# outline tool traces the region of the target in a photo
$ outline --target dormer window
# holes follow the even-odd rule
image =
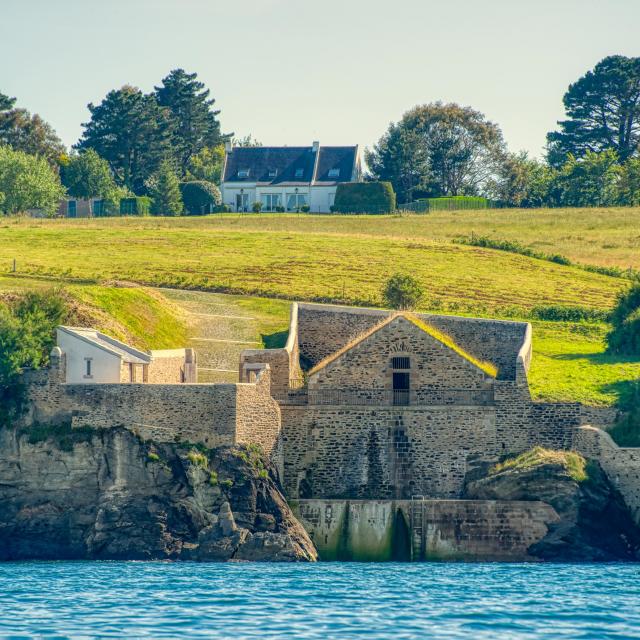
[[[338,178],[340,175],[340,169],[338,168],[333,168],[329,170],[328,175],[329,178]]]
[[[302,178],[304,173],[304,169],[302,168],[298,168],[296,169],[295,170],[295,178]]]
[[[248,178],[250,173],[250,171],[247,167],[246,169],[239,169],[237,173],[238,178]]]
[[[277,169],[270,169],[268,172],[268,177],[271,178],[275,178],[277,175]]]

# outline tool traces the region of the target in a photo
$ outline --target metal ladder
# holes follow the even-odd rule
[[[411,497],[410,510],[411,542],[411,560],[414,562],[423,561],[426,555],[425,518],[425,497],[421,495],[415,495]]]

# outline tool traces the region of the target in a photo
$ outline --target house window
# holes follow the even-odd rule
[[[281,194],[262,194],[262,198],[263,210],[272,212],[281,206]]]
[[[270,178],[275,178],[277,175],[277,169],[270,169],[268,172],[269,179]]]
[[[295,178],[302,178],[304,174],[304,169],[302,168],[296,168],[295,171]]]
[[[75,218],[77,214],[77,204],[75,200],[69,200],[67,206],[67,214],[69,218]]]
[[[289,193],[287,196],[287,211],[299,211],[301,207],[307,205],[307,198],[306,194]]]
[[[239,169],[237,173],[238,178],[248,178],[250,173],[250,169],[246,168],[248,169]]]
[[[329,178],[338,178],[340,175],[340,169],[338,168],[333,168],[329,170],[328,175]]]
[[[92,372],[92,358],[85,358],[85,371],[84,378],[91,378],[93,377]]]

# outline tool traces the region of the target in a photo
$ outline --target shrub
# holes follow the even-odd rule
[[[467,210],[484,209],[489,208],[490,203],[486,198],[475,196],[448,196],[450,197],[428,198],[428,211],[451,210]]]
[[[160,457],[157,453],[153,452],[149,452],[147,455],[147,459],[151,462],[160,462]]]
[[[182,214],[184,208],[180,188],[179,180],[170,162],[166,160],[161,163],[157,172],[152,175],[149,181],[150,194],[152,198],[151,214],[161,216],[177,216]]]
[[[636,280],[626,291],[619,294],[611,319],[613,328],[606,338],[609,353],[636,355],[640,354],[640,280]]]
[[[284,213],[285,211],[285,207],[283,206],[276,206],[275,209],[276,212],[280,213]]]
[[[367,182],[363,183],[342,183],[337,186],[334,204],[332,211],[339,213],[366,213],[381,214],[394,212],[396,207],[396,195],[390,182]]]
[[[386,283],[383,289],[382,295],[384,304],[391,308],[401,310],[408,310],[413,309],[419,304],[423,297],[423,291],[418,281],[409,275],[399,273],[392,276]]]
[[[300,207],[300,211],[303,213],[308,213],[310,210],[310,206],[308,205],[303,205]]]
[[[208,460],[206,455],[200,452],[195,450],[190,450],[187,455],[188,460],[195,466],[206,468],[208,465]]]
[[[220,191],[214,183],[205,181],[181,182],[180,188],[185,209],[189,215],[199,215],[213,213],[221,204],[221,196]]]
[[[128,197],[120,199],[120,215],[132,215],[145,216],[149,215],[151,207],[151,199],[146,196],[141,196],[137,197]]]
[[[252,208],[253,212],[256,213],[260,213],[260,212],[262,209],[262,202],[258,201],[257,201],[253,203]]]

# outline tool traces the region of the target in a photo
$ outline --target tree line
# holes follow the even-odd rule
[[[471,107],[437,102],[414,107],[389,127],[376,144],[365,152],[370,180],[390,181],[401,204],[421,198],[466,195],[487,197],[507,207],[640,205],[640,59],[609,55],[570,86],[563,97],[566,116],[548,136],[544,161],[531,158],[524,152],[509,152],[499,126]],[[220,184],[225,142],[234,135],[222,132],[215,100],[196,74],[175,68],[149,94],[129,85],[110,91],[99,104],[88,104],[89,116],[79,141],[68,152],[50,125],[37,115],[15,106],[16,100],[0,93],[0,211],[9,214],[37,207],[52,212],[65,193],[74,198],[102,198],[109,206],[127,197],[150,197],[154,214],[180,214],[186,204],[190,212],[202,211],[205,203],[220,202],[214,185]],[[235,144],[249,146],[259,144],[249,136]],[[191,184],[190,200],[185,200],[185,184]]]

